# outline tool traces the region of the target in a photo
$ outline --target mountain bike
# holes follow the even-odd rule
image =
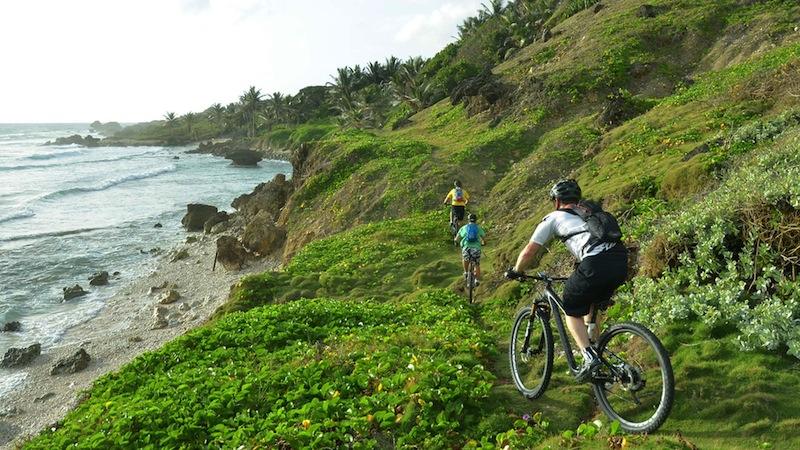
[[[659,428],[668,417],[674,398],[674,377],[668,353],[655,335],[643,325],[630,322],[625,322],[612,325],[602,333],[594,344],[602,364],[591,376],[592,389],[600,407],[608,417],[619,422],[623,430],[632,433],[650,433]],[[515,318],[509,346],[509,356],[513,381],[519,391],[528,399],[536,399],[544,393],[552,375],[554,359],[553,335],[550,326],[550,318],[554,318],[569,369],[574,376],[579,371],[561,315],[564,314],[563,302],[554,291],[552,283],[567,280],[541,273],[535,276],[517,275],[513,277],[521,281],[541,281],[546,284],[542,296],[535,299],[531,306],[521,309]],[[589,325],[591,337],[597,320],[598,306],[592,307],[592,319]]]
[[[450,221],[449,225],[451,236],[454,240],[454,244],[457,248],[458,244],[456,240],[455,242],[455,238],[460,228],[459,227],[459,221],[455,214],[451,212],[450,217]]]
[[[468,266],[467,274],[466,279],[466,288],[468,295],[469,303],[472,304],[474,299],[474,290],[476,286],[475,268],[476,262],[473,258],[470,258]]]

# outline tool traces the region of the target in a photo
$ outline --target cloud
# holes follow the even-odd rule
[[[197,13],[206,10],[210,7],[210,0],[181,0],[181,8],[185,11],[191,13]]]
[[[429,13],[415,15],[403,25],[394,37],[396,42],[407,43],[414,43],[425,46],[446,40],[455,34],[457,25],[465,18],[476,13],[476,1],[463,1],[458,3],[446,3]]]

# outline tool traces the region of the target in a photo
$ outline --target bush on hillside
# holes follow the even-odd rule
[[[795,134],[793,138],[776,146],[775,150],[756,157],[731,176],[728,181],[699,204],[673,217],[647,248],[644,255],[644,271],[656,278],[638,278],[631,293],[622,294],[622,298],[636,307],[635,319],[663,324],[695,317],[710,325],[731,324],[739,329],[738,340],[744,348],[788,349],[789,353],[800,358],[800,329],[796,326],[800,319],[800,247],[796,246],[800,239],[800,135]]]

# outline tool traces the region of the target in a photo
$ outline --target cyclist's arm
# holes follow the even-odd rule
[[[514,267],[514,271],[519,272],[523,272],[527,269],[535,267],[538,265],[538,257],[543,247],[542,245],[535,242],[529,242],[519,255],[516,263]]]
[[[447,203],[451,202],[452,194],[453,194],[451,190],[447,195],[445,199],[444,200],[443,204],[449,204]]]
[[[547,215],[537,226],[529,242],[519,255],[514,270],[517,272],[522,272],[527,269],[536,267],[538,264],[538,258],[546,244],[552,239],[555,233],[554,226],[554,221],[551,215]]]

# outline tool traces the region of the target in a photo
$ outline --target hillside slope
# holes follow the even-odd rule
[[[794,394],[799,381],[800,336],[794,324],[800,316],[800,234],[800,32],[800,8],[795,1],[687,0],[636,1],[618,0],[599,8],[592,2],[561,2],[543,22],[550,35],[518,50],[475,81],[483,88],[424,108],[396,130],[340,130],[327,124],[309,123],[281,131],[285,143],[296,148],[294,190],[277,221],[287,229],[284,271],[243,278],[216,320],[100,380],[63,424],[26,444],[29,448],[88,447],[189,447],[528,448],[533,446],[604,448],[794,448],[800,445],[800,402]],[[560,357],[549,392],[535,403],[523,399],[509,382],[505,350],[513,313],[533,294],[499,277],[549,207],[545,191],[558,177],[575,176],[589,195],[620,216],[637,271],[609,313],[612,320],[636,319],[655,329],[672,355],[678,393],[672,415],[656,436],[621,436],[609,426],[595,407],[588,386],[573,384]],[[488,277],[478,290],[479,304],[468,306],[461,295],[459,259],[446,233],[447,214],[439,204],[454,178],[460,178],[476,199],[473,207],[490,232],[483,264]],[[455,58],[465,58],[497,25],[490,20],[463,42]],[[543,262],[548,271],[565,273],[571,268],[565,251],[555,246]]]

